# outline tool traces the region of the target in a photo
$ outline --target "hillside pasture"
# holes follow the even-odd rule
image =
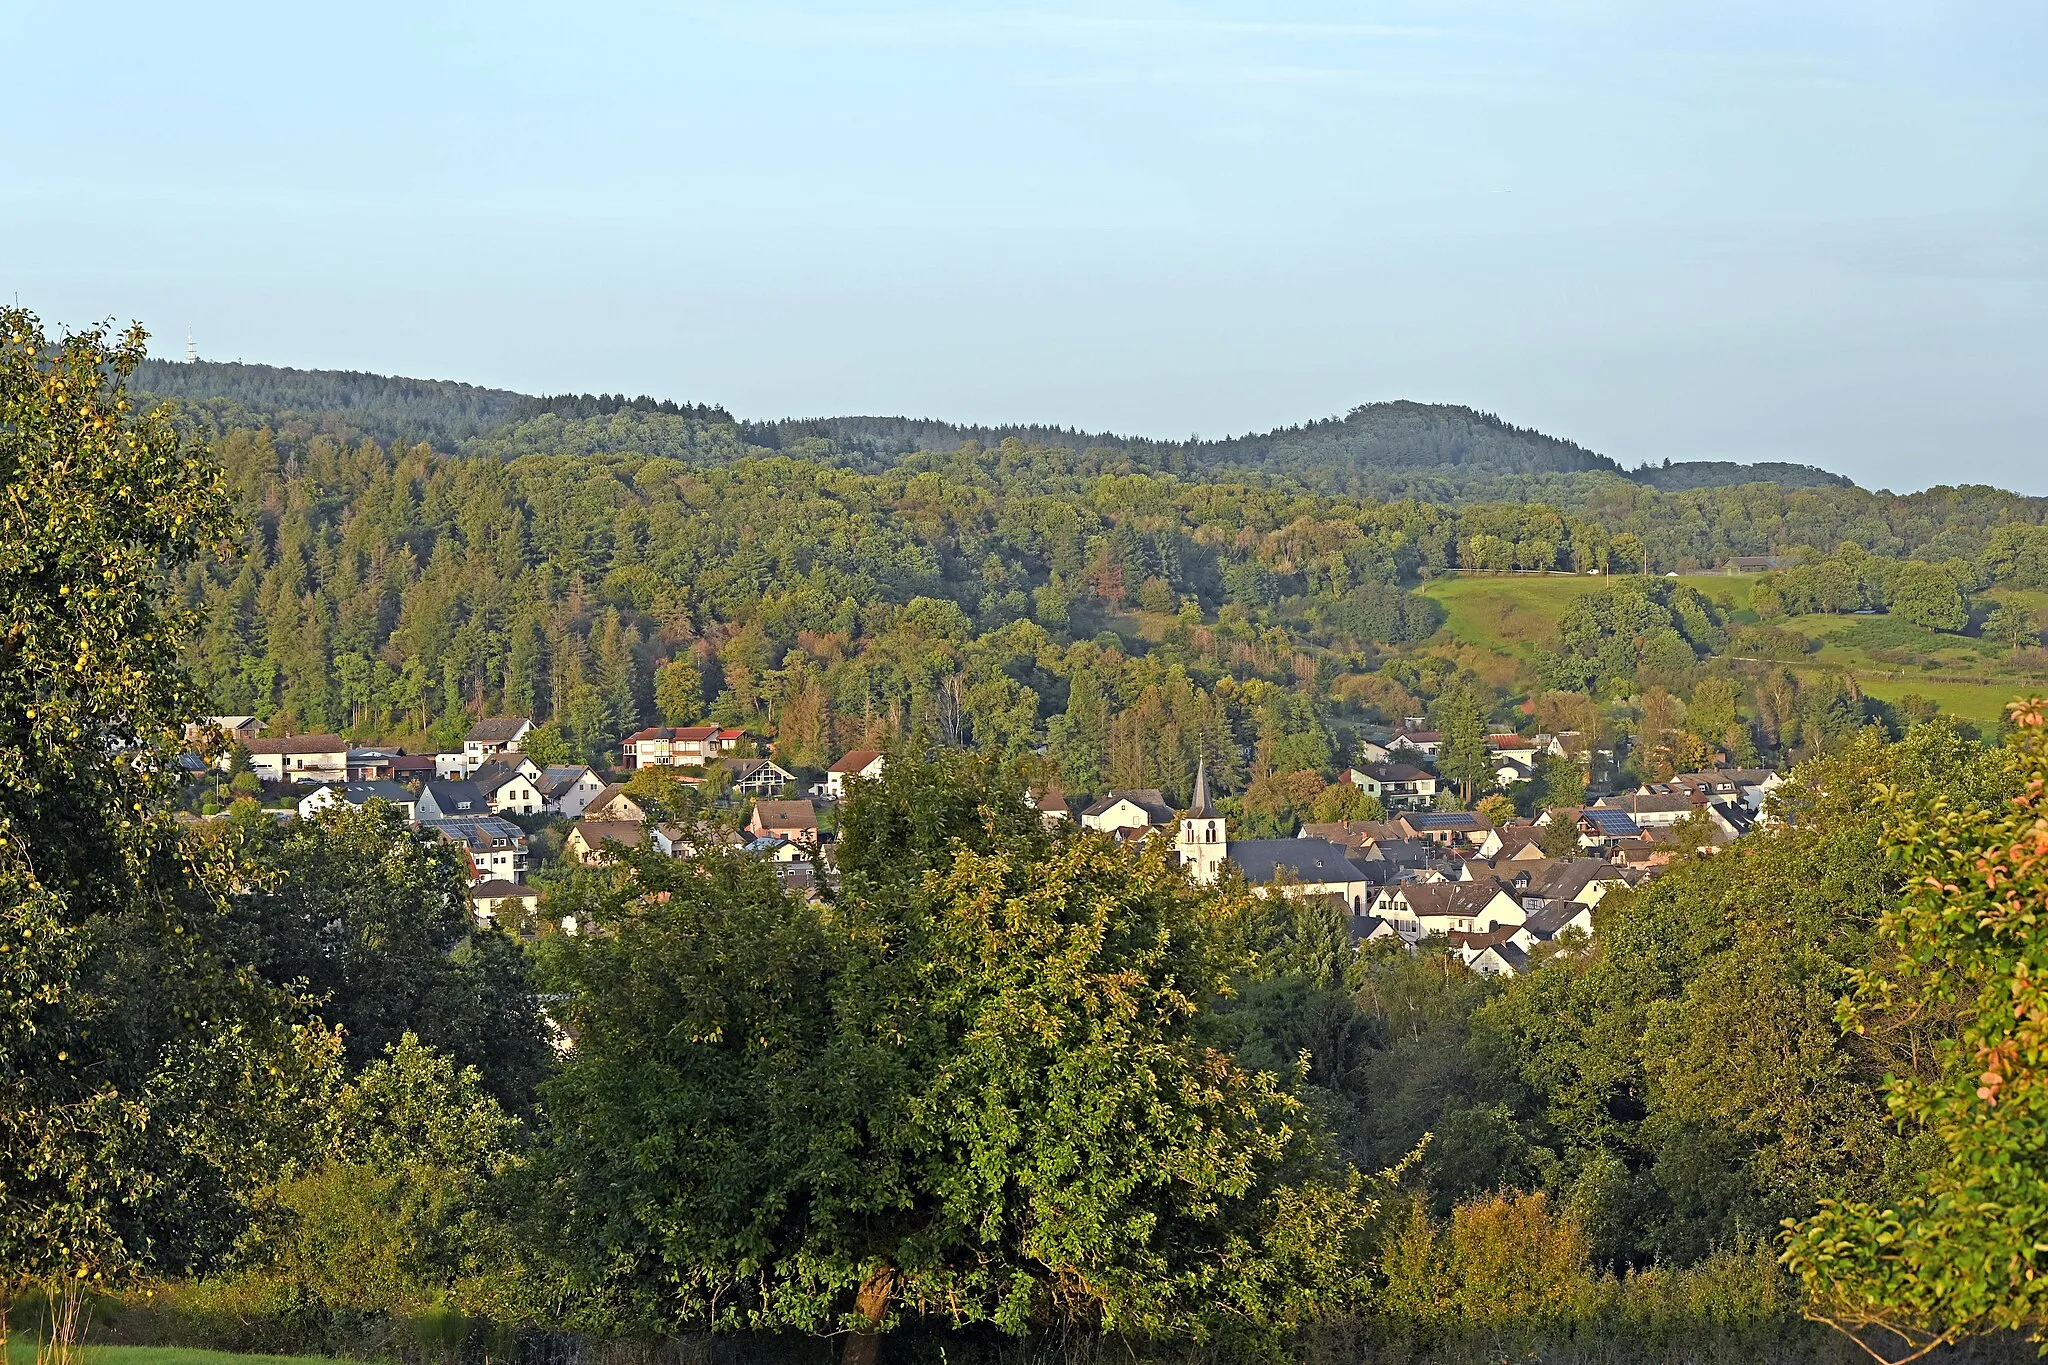
[[[1559,619],[1574,601],[1615,581],[1607,576],[1550,574],[1496,575],[1463,573],[1433,578],[1419,590],[1443,606],[1447,616],[1440,635],[1464,644],[1527,658],[1554,640]],[[1705,574],[1686,576],[1681,580],[1716,602],[1727,613],[1747,611],[1752,577]]]

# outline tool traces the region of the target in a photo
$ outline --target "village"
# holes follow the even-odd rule
[[[1592,940],[1595,909],[1607,894],[1655,878],[1680,852],[1723,846],[1768,820],[1767,798],[1785,779],[1769,769],[1712,767],[1604,794],[1577,808],[1501,820],[1486,809],[1458,809],[1436,767],[1442,737],[1418,717],[1359,742],[1357,762],[1338,777],[1371,799],[1385,818],[1303,822],[1294,837],[1233,838],[1230,818],[1211,797],[1206,763],[1199,764],[1188,806],[1177,810],[1160,789],[1112,790],[1096,795],[1036,786],[1028,796],[1049,826],[1066,824],[1118,841],[1165,838],[1193,881],[1210,885],[1233,871],[1259,894],[1325,898],[1343,910],[1354,945],[1440,941],[1473,971],[1491,975],[1519,975],[1541,954]],[[471,906],[478,921],[532,930],[542,917],[549,876],[604,865],[624,850],[646,848],[664,857],[694,857],[707,842],[772,864],[786,889],[814,895],[834,877],[834,812],[854,783],[878,779],[889,760],[881,749],[848,750],[812,784],[760,753],[759,741],[741,729],[711,725],[647,727],[624,738],[611,772],[578,763],[542,765],[522,750],[532,719],[500,716],[476,721],[456,750],[418,755],[321,734],[270,737],[253,716],[210,716],[187,727],[193,773],[241,772],[241,794],[260,796],[279,819],[310,818],[326,808],[387,803],[418,829],[455,845],[467,865]],[[1574,735],[1498,733],[1486,738],[1497,789],[1527,781],[1545,759],[1568,758],[1613,769],[1613,751],[1594,753]],[[675,820],[649,792],[692,791],[723,819]],[[555,926],[576,933],[573,915]]]

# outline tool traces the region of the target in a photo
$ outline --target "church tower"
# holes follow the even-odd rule
[[[1211,805],[1206,774],[1206,758],[1198,761],[1198,769],[1190,808],[1183,813],[1176,839],[1176,849],[1191,878],[1200,884],[1212,884],[1218,879],[1228,848],[1226,822]]]

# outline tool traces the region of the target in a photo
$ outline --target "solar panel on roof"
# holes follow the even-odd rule
[[[1629,837],[1640,834],[1640,828],[1632,817],[1625,811],[1606,809],[1588,809],[1584,814],[1602,834],[1614,837]]]

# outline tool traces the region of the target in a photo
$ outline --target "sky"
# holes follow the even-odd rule
[[[139,318],[161,356],[183,357],[188,327],[203,357],[455,379],[534,392],[621,391],[724,404],[744,417],[899,414],[1176,437],[1263,431],[1394,397],[1466,404],[1574,440],[1622,461],[1794,459],[1897,490],[1971,481],[2048,493],[2048,7],[2035,0],[1433,3],[749,4],[150,3],[0,5],[11,117],[0,147],[0,289],[60,326]]]

